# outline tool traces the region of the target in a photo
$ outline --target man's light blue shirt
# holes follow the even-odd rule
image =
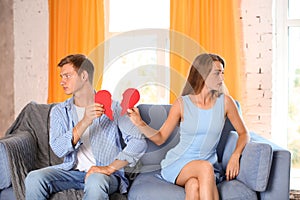
[[[126,160],[132,168],[146,151],[147,145],[144,137],[135,125],[133,125],[127,115],[121,116],[121,108],[118,102],[113,101],[112,106],[114,121],[110,120],[106,115],[96,118],[90,126],[90,141],[92,150],[97,166],[107,166],[115,160]],[[64,163],[52,167],[60,168],[66,170],[72,170],[77,164],[77,153],[82,143],[79,139],[78,143],[73,147],[72,141],[73,133],[72,135],[73,127],[79,122],[74,104],[74,99],[73,97],[63,102],[56,105],[51,109],[50,116],[50,145],[54,153],[59,157],[64,157]],[[120,178],[120,192],[123,193],[127,192],[128,182],[122,169],[114,173]],[[122,137],[126,145],[123,149],[122,147],[120,135]]]

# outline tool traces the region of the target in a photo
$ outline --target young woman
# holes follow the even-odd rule
[[[168,152],[165,158],[161,163],[161,175],[167,181],[176,184],[185,188],[186,195],[186,199],[201,199],[205,200],[214,199],[219,199],[218,191],[216,185],[219,180],[218,173],[220,169],[217,164],[217,157],[216,150],[221,134],[226,117],[228,117],[236,130],[239,136],[236,147],[228,163],[226,170],[226,180],[234,179],[239,174],[239,159],[243,149],[249,140],[249,134],[245,125],[239,114],[234,100],[228,95],[223,93],[224,83],[224,61],[220,56],[213,54],[202,54],[196,57],[190,69],[189,75],[181,96],[175,102],[172,106],[167,119],[159,130],[155,130],[148,126],[141,118],[137,108],[129,109],[128,114],[131,120],[140,130],[148,138],[158,145],[163,144],[171,134],[176,125],[180,124],[180,140],[178,144]]]

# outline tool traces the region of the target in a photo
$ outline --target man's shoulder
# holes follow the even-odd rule
[[[71,109],[71,98],[68,99],[63,102],[62,102],[55,104],[51,110],[51,112],[58,112],[62,110],[65,110],[67,107],[67,109]]]

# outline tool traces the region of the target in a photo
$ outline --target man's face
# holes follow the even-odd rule
[[[61,76],[61,81],[60,83],[63,88],[64,92],[68,95],[73,94],[80,88],[80,78],[74,68],[72,64],[69,63],[64,65],[61,67],[60,78]]]

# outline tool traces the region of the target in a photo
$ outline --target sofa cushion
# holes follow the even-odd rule
[[[222,159],[222,166],[225,171],[226,169],[226,167],[230,158],[236,147],[236,144],[238,139],[238,135],[236,131],[229,131],[231,132],[227,133],[227,139],[226,144],[224,148]]]
[[[9,165],[8,160],[6,149],[4,145],[0,141],[0,178],[0,190],[2,190],[11,186],[11,178]]]
[[[159,175],[160,173],[159,169],[158,171],[155,171],[147,173],[143,173],[139,174],[133,183],[129,191],[128,195],[128,199],[133,200],[168,200],[166,199],[175,200],[181,200],[185,199],[185,193],[184,188],[171,183],[169,183],[165,181],[158,177],[158,173]]]
[[[240,172],[236,179],[246,184],[250,188],[256,191],[262,192],[266,190],[269,178],[272,161],[272,149],[270,145],[265,143],[250,142],[246,146],[243,151],[240,162]]]
[[[10,187],[3,190],[0,190],[0,200],[16,200],[16,198],[14,194],[14,192],[12,186],[10,186]]]
[[[225,200],[257,200],[257,196],[256,192],[252,190],[242,183],[237,180],[233,180],[229,181],[224,181],[217,186],[218,188],[220,199]]]
[[[51,195],[50,194],[49,200],[80,200],[82,199],[84,194],[83,190],[68,189],[70,190],[66,190],[55,193]],[[127,195],[125,194],[121,194],[116,192],[110,195],[109,200],[127,200]]]

